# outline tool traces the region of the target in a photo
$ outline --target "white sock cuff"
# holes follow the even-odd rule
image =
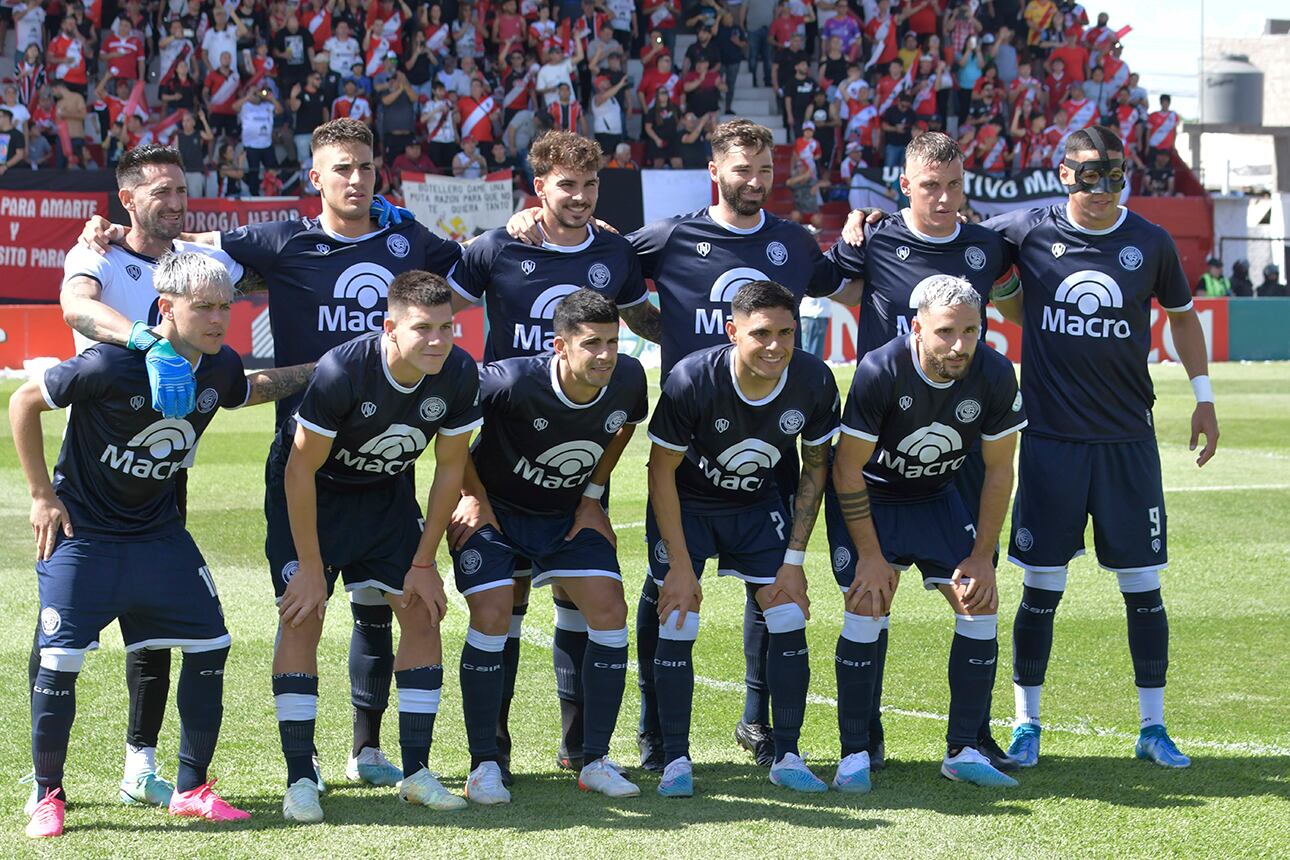
[[[858,615],[848,612],[844,612],[844,620],[841,633],[842,637],[852,642],[864,644],[872,643],[878,640],[886,618],[875,619],[871,617]]]
[[[85,651],[79,651],[72,653],[53,653],[48,649],[42,649],[40,656],[40,666],[57,672],[78,673],[82,670],[86,655]]]
[[[519,607],[514,607],[511,617],[507,637],[516,639],[520,638],[522,634],[522,628],[525,617],[525,613],[527,609],[527,604]],[[523,609],[525,612],[515,612],[514,609]]]
[[[586,633],[588,629],[585,618],[581,611],[576,608],[557,605],[555,607],[555,628],[567,632]]]
[[[492,653],[503,652],[508,634],[491,635],[483,633],[473,628],[468,628],[465,639],[467,644],[481,651]]]
[[[956,614],[955,633],[971,639],[983,641],[991,640],[997,638],[998,614],[973,616]]]
[[[1116,573],[1120,593],[1140,593],[1161,589],[1159,570],[1148,571],[1132,573]]]
[[[789,603],[768,608],[763,610],[766,621],[768,632],[772,634],[782,634],[805,629],[807,621],[801,607],[795,603]]]
[[[680,610],[673,610],[665,621],[660,624],[659,633],[660,639],[667,639],[677,641],[697,641],[700,623],[700,617],[698,612],[688,612],[680,629],[676,628]]]
[[[614,630],[598,630],[587,627],[587,633],[589,641],[607,648],[627,648],[629,639],[627,626]]]
[[[348,592],[348,598],[350,602],[357,605],[372,606],[389,606],[385,596],[386,592],[371,586],[365,586]]]
[[[274,696],[276,717],[279,722],[286,721],[304,721],[316,719],[317,709],[317,695],[302,693],[282,693]]]
[[[881,629],[886,630],[890,629],[890,615],[882,616],[880,620],[881,624]]]
[[[1066,589],[1068,569],[1064,567],[1058,570],[1050,571],[1038,571],[1025,568],[1023,576],[1023,584],[1028,587],[1057,592],[1064,592]]]
[[[412,713],[437,713],[440,703],[441,689],[398,688],[398,711]]]

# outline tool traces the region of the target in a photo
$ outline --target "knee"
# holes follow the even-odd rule
[[[586,607],[583,611],[589,633],[593,630],[615,630],[626,627],[627,609],[625,602],[620,595],[617,601],[608,601],[599,605]]]
[[[278,636],[278,648],[301,648],[316,647],[321,637],[323,626],[323,620],[312,613],[296,626],[280,622]]]
[[[487,635],[502,635],[508,632],[511,621],[513,602],[508,588],[503,587],[480,592],[467,598],[470,611],[470,627]]]

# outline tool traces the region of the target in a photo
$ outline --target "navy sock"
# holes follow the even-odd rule
[[[500,756],[496,727],[498,723],[503,696],[503,660],[506,635],[489,636],[469,628],[460,658],[460,683],[462,694],[462,707],[473,768],[481,761],[496,761]]]
[[[42,798],[51,791],[62,788],[64,765],[73,722],[75,717],[75,688],[78,672],[60,672],[44,667],[39,667],[32,689],[31,707],[32,715],[32,751],[36,782],[39,787],[39,794]]]
[[[575,604],[569,601],[552,598],[555,605],[556,621],[553,639],[553,662],[555,671],[557,695],[562,700],[580,702],[583,698],[583,688],[581,674],[588,641],[585,620]]]
[[[659,641],[658,600],[658,587],[651,575],[647,572],[638,603],[636,618],[638,677],[638,686],[640,694],[640,715],[639,732],[660,732],[658,701],[655,689],[655,658]]]
[[[127,691],[129,698],[128,721],[126,739],[127,743],[137,748],[156,747],[163,724],[170,687],[171,653],[169,649],[140,649],[127,653],[125,662]]]
[[[1135,683],[1139,688],[1165,687],[1168,663],[1169,628],[1160,588],[1144,592],[1123,592],[1128,625],[1128,639],[1135,675]]]
[[[207,771],[215,750],[221,727],[223,712],[224,671],[229,649],[225,647],[217,650],[184,654],[178,682],[177,704],[180,720],[180,738],[176,790],[182,792],[191,790],[207,782]]]
[[[388,604],[368,605],[350,602],[353,619],[349,656],[349,670],[353,711],[353,731],[352,754],[356,756],[366,747],[379,748],[381,720],[388,705],[394,663],[392,630],[393,610]]]
[[[981,639],[972,638],[956,632],[953,638],[948,664],[950,699],[947,742],[951,747],[976,746],[990,691],[993,683],[998,650],[997,638]]]
[[[881,722],[881,703],[886,660],[888,648],[888,630],[885,626],[880,632],[877,644],[875,663],[876,667],[872,704],[869,716],[869,723],[870,745],[882,742],[884,738],[884,732]]]
[[[654,687],[656,692],[658,727],[663,739],[665,765],[680,757],[689,757],[689,738],[694,682],[694,671],[692,660],[694,641],[657,638],[657,646],[654,656]]]
[[[283,754],[286,761],[288,786],[292,785],[301,779],[317,779],[313,763],[318,684],[318,676],[304,673],[285,673],[272,675],[272,686]]]
[[[743,625],[743,638],[745,661],[745,698],[743,722],[766,725],[770,722],[770,699],[767,681],[767,652],[769,640],[764,616],[756,600],[755,594],[760,586],[745,582],[746,592]]]
[[[1024,687],[1041,686],[1044,681],[1052,647],[1055,612],[1064,592],[1041,589],[1026,584],[1014,620],[1012,654],[1014,683]]]
[[[433,737],[433,728],[440,698],[443,676],[443,665],[434,665],[395,671],[395,679],[399,692],[399,717],[400,745],[404,775],[409,777],[428,765],[429,753]]]
[[[870,721],[871,705],[877,679],[877,664],[878,642],[861,643],[839,636],[836,648],[835,665],[838,701],[838,719],[842,757],[867,750],[870,742]]]
[[[777,762],[787,753],[797,753],[810,676],[809,656],[805,628],[779,633],[770,633],[767,664],[767,678],[771,693],[772,729],[775,745],[775,755]]]
[[[616,724],[625,689],[625,678],[628,659],[627,630],[624,626],[619,630],[587,632],[589,641],[585,652],[582,672],[584,715],[582,755],[586,763],[608,754],[610,741]]]
[[[503,651],[503,696],[497,726],[497,741],[500,754],[504,757],[509,757],[512,745],[509,730],[509,709],[514,696],[521,651],[521,636],[522,626],[528,607],[526,603],[512,607],[511,625]]]
[[[40,670],[40,647],[39,643],[40,629],[39,618],[33,636],[32,647],[29,655],[28,668],[28,687],[29,695],[34,689],[38,674]]]

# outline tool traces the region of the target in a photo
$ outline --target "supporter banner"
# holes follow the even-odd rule
[[[316,197],[279,197],[235,200],[219,198],[193,198],[188,200],[188,208],[184,228],[185,232],[202,232],[231,230],[237,227],[251,224],[318,216],[321,211],[321,199]]]
[[[107,211],[108,195],[104,193],[29,191],[6,191],[0,198],[0,301],[57,302],[66,253],[75,243],[89,217]]]
[[[642,170],[640,174],[643,203],[643,223],[648,223],[680,214],[692,212],[714,203],[714,185],[707,170]]]
[[[0,369],[20,370],[28,360],[44,357],[50,357],[62,360],[75,354],[71,329],[65,324],[60,307],[55,304],[36,305],[5,305],[0,313]]]
[[[419,221],[435,233],[458,241],[462,241],[490,229],[504,226],[513,211],[512,176],[510,169],[489,175],[486,179],[469,179],[403,172],[403,191],[406,207],[414,213]]]
[[[1011,178],[990,176],[972,171],[965,171],[965,192],[971,206],[980,214],[987,217],[1023,206],[1030,207],[1048,205],[1064,201],[1067,195],[1055,169],[1032,169],[1017,173]],[[896,202],[894,197],[901,168],[897,167],[864,168],[853,175],[848,201],[852,208],[876,207],[888,211],[896,211]]]

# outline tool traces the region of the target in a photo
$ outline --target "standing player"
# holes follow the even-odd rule
[[[289,785],[282,809],[287,820],[313,824],[324,819],[312,760],[318,685],[317,651],[326,604],[338,575],[348,589],[369,588],[381,592],[398,618],[401,636],[393,668],[398,689],[402,775],[398,796],[406,802],[448,811],[466,806],[464,799],[448,793],[427,768],[443,673],[439,623],[447,606],[434,558],[459,493],[471,430],[479,427],[478,374],[469,353],[453,345],[452,293],[442,277],[424,272],[405,272],[392,280],[383,332],[365,334],[325,354],[296,414],[281,426],[266,473],[266,546],[281,616],[271,678]],[[404,477],[433,438],[435,442],[435,472],[422,531],[421,514],[411,482]]]
[[[471,619],[461,660],[462,697],[473,764],[466,788],[468,799],[484,804],[509,802],[498,761],[502,755],[495,730],[506,684],[500,670],[512,611],[512,577],[518,559],[532,564],[533,584],[560,583],[570,607],[557,603],[557,616],[576,611],[589,638],[579,675],[585,723],[579,731],[581,766],[578,787],[617,797],[638,795],[640,790],[624,778],[606,755],[623,696],[627,659],[626,608],[616,550],[616,538],[601,503],[607,482],[636,425],[648,416],[647,385],[640,362],[618,354],[619,315],[612,299],[584,287],[560,300],[554,312],[554,354],[511,358],[484,365],[480,385],[484,427],[471,454],[476,469],[465,492],[490,504],[494,522],[481,527],[453,549],[456,587],[469,603]]]
[[[986,722],[997,657],[997,604],[994,555],[1012,487],[1016,435],[1026,423],[1011,362],[980,342],[982,300],[978,288],[963,278],[939,274],[921,282],[911,332],[867,353],[857,368],[845,409],[833,470],[835,494],[826,499],[826,520],[835,575],[845,595],[844,627],[837,643],[836,666],[842,758],[833,784],[838,790],[863,793],[870,789],[870,717],[879,669],[880,639],[896,584],[897,571],[917,565],[927,589],[940,588],[957,617],[948,668],[950,699],[946,755],[940,771],[949,779],[996,787],[1016,786],[1016,781],[999,771],[979,748],[981,726]],[[985,466],[978,510],[966,506],[954,479],[978,440]]]
[[[700,576],[708,558],[718,557],[718,573],[739,577],[753,589],[769,633],[767,672],[773,716],[774,761],[770,781],[796,791],[825,791],[828,787],[809,770],[797,751],[810,677],[805,628],[809,604],[802,565],[823,492],[828,445],[838,430],[838,394],[831,370],[815,356],[794,349],[796,295],[772,281],[755,280],[737,289],[724,324],[730,344],[700,351],[680,360],[667,380],[650,425],[649,498],[645,523],[651,576],[658,584],[658,642],[654,668],[666,766],[657,792],[664,796],[691,796],[694,788],[688,745],[694,680],[692,653],[699,628]],[[776,466],[801,436],[803,465],[790,520],[776,478]]]
[[[539,137],[528,152],[536,193],[542,203],[533,226],[540,244],[529,246],[498,228],[471,242],[449,280],[456,291],[454,306],[459,309],[485,300],[489,323],[484,361],[550,353],[555,334],[551,327],[555,308],[565,296],[585,287],[613,301],[629,326],[643,337],[658,341],[657,310],[649,301],[636,256],[627,240],[608,230],[593,230],[590,225],[598,199],[601,149],[594,140],[559,130]],[[562,736],[557,764],[576,771],[582,768],[583,686],[581,672],[588,641],[586,623],[559,583],[551,584],[557,607],[553,654],[562,719]],[[513,590],[514,608],[503,658],[505,684],[498,728],[502,779],[509,786],[510,737],[508,720],[520,655],[520,633],[529,597],[528,564],[520,558]],[[449,536],[454,548],[484,523],[498,526],[488,500],[471,492],[478,482],[468,462],[466,487]]]
[[[1032,422],[1022,440],[1008,559],[1024,569],[1024,590],[1014,625],[1014,677],[1017,717],[1009,754],[1026,766],[1037,764],[1040,738],[1040,696],[1051,648],[1054,614],[1065,588],[1069,561],[1084,553],[1084,526],[1091,515],[1099,565],[1116,574],[1125,604],[1141,724],[1135,755],[1167,767],[1187,767],[1191,760],[1179,752],[1164,728],[1163,696],[1168,660],[1168,627],[1158,575],[1167,565],[1166,516],[1152,409],[1154,394],[1147,368],[1153,296],[1166,311],[1176,351],[1192,382],[1197,402],[1191,421],[1191,448],[1207,437],[1196,464],[1203,466],[1217,450],[1218,429],[1203,334],[1173,240],[1164,230],[1117,204],[1124,183],[1124,144],[1104,127],[1093,126],[1070,135],[1059,174],[1070,196],[1066,205],[1009,213],[986,222],[1007,240],[1021,279],[1014,296],[1024,311],[1022,389]]]
[[[35,532],[40,603],[40,666],[32,692],[32,744],[38,799],[25,832],[32,837],[61,836],[64,818],[63,770],[75,709],[75,685],[87,651],[98,648],[98,635],[114,619],[119,620],[127,651],[179,647],[184,653],[177,699],[181,722],[178,775],[167,805],[172,814],[218,821],[248,818],[214,794],[207,773],[222,721],[223,672],[230,641],[210,571],[182,522],[176,503],[176,475],[218,409],[263,402],[301,390],[308,378],[308,368],[291,368],[245,376],[237,352],[223,346],[234,289],[220,263],[199,254],[178,254],[161,259],[154,271],[160,320],[156,330],[193,369],[198,391],[195,410],[186,418],[163,418],[150,404],[147,354],[110,344],[96,345],[20,387],[9,403],[14,442],[33,499],[31,521]],[[44,457],[40,413],[74,405],[51,484]]]

